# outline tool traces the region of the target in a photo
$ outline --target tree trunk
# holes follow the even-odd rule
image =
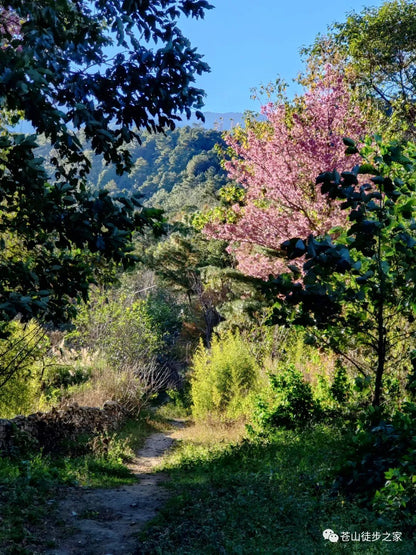
[[[387,332],[385,327],[384,316],[384,308],[386,288],[385,276],[382,264],[382,234],[380,231],[378,236],[377,257],[377,263],[379,283],[379,288],[376,293],[377,313],[376,317],[377,323],[377,366],[373,401],[372,403],[373,407],[379,407],[381,402],[382,380],[385,367],[386,357]],[[381,199],[380,203],[380,207],[383,208],[383,202]]]
[[[380,406],[382,386],[382,380],[385,366],[386,356],[386,330],[384,324],[384,306],[383,299],[380,297],[377,313],[377,329],[378,333],[377,344],[377,366],[375,383],[374,394],[372,405],[376,407]],[[382,287],[380,291],[384,291]]]

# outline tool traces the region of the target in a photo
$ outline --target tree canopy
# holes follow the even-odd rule
[[[1,105],[2,111],[11,111],[30,122],[38,133],[44,133],[50,140],[59,154],[69,161],[80,164],[84,172],[88,170],[88,163],[82,155],[80,145],[70,128],[82,127],[95,152],[103,154],[106,160],[116,163],[120,172],[131,163],[127,150],[119,148],[140,135],[131,127],[156,131],[174,127],[181,114],[191,115],[191,108],[202,108],[203,91],[192,86],[194,76],[209,69],[178,28],[177,21],[181,13],[187,16],[202,17],[209,5],[205,0],[159,1],[112,1],[78,2],[66,0],[51,2],[45,0],[40,2],[12,1],[8,3],[9,13],[3,12],[8,19],[12,13],[19,18],[19,27],[10,29],[4,21],[3,47],[0,52],[0,65],[3,69],[0,81]]]
[[[107,276],[112,263],[129,264],[133,231],[149,225],[160,231],[161,211],[142,209],[138,198],[112,197],[106,192],[89,193],[86,185],[91,163],[75,133],[81,128],[94,154],[101,154],[106,162],[115,164],[118,174],[131,168],[132,162],[127,144],[139,139],[143,129],[154,132],[174,127],[182,114],[190,115],[193,108],[201,118],[203,91],[192,86],[195,75],[209,69],[176,25],[180,15],[200,18],[210,6],[205,0],[157,1],[102,1],[88,2],[64,0],[32,2],[11,0],[0,13],[1,44],[0,51],[0,103],[2,118],[0,122],[0,320],[5,323],[18,315],[24,320],[34,317],[58,324],[66,322],[73,316],[77,298],[87,296],[90,283]],[[45,172],[45,160],[36,155],[37,139],[35,134],[14,133],[12,126],[23,120],[28,122],[37,134],[42,134],[54,149],[50,161],[52,172]]]
[[[162,134],[143,133],[141,144],[130,144],[128,148],[133,161],[132,169],[119,177],[114,166],[106,164],[102,155],[95,156],[90,146],[80,132],[80,137],[85,153],[91,162],[91,169],[88,175],[88,185],[93,190],[104,188],[112,193],[128,195],[134,193],[143,194],[143,203],[151,207],[163,208],[166,217],[177,219],[178,215],[197,209],[202,209],[205,204],[216,203],[214,192],[226,184],[228,180],[225,170],[221,166],[221,160],[216,148],[217,143],[225,146],[219,131],[197,127],[183,126]],[[49,159],[51,155],[51,147],[40,138],[37,154]],[[47,161],[46,166],[49,171],[53,171],[53,167]]]
[[[318,36],[311,48],[306,49],[306,53],[318,59],[318,64],[337,55],[349,69],[351,80],[362,89],[363,93],[373,99],[380,110],[390,131],[399,135],[413,138],[415,134],[414,122],[415,118],[416,84],[416,4],[411,0],[394,0],[384,3],[379,7],[368,7],[363,9],[361,13],[351,13],[344,22],[336,23],[330,27],[326,36]]]
[[[306,239],[293,238],[283,245],[289,258],[305,257],[301,280],[285,275],[275,282],[280,283],[282,296],[275,306],[275,322],[282,316],[286,322],[290,312],[292,321],[306,326],[318,335],[319,341],[345,356],[373,386],[373,405],[380,405],[385,370],[394,371],[397,376],[404,361],[408,365],[414,353],[416,290],[414,286],[416,257],[415,216],[415,171],[416,153],[414,143],[401,146],[395,142],[386,145],[378,137],[374,146],[369,138],[360,152],[365,162],[355,167],[353,172],[325,172],[316,179],[323,195],[342,200],[342,209],[349,212],[349,221],[339,230],[336,237],[315,238],[311,235]],[[366,356],[355,361],[353,344],[359,345]],[[364,184],[358,180],[361,173],[372,177]],[[350,151],[358,151],[352,141],[345,139]]]
[[[311,83],[305,94],[292,102],[279,97],[277,102],[266,104],[262,109],[266,121],[249,120],[245,129],[237,128],[226,135],[226,140],[230,148],[225,163],[230,178],[235,179],[245,190],[244,198],[234,202],[226,217],[218,220],[215,213],[212,221],[205,226],[205,232],[210,236],[228,241],[237,258],[240,271],[250,276],[266,278],[271,274],[276,275],[286,267],[277,255],[283,241],[294,236],[304,236],[310,233],[325,234],[332,227],[343,222],[345,218],[336,203],[329,202],[319,194],[313,178],[326,168],[334,168],[346,162],[342,140],[343,135],[348,133],[357,138],[366,134],[368,127],[365,117],[354,100],[353,95],[342,73],[335,67],[327,65],[323,77]]]

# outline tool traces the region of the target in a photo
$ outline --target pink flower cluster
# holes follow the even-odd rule
[[[341,73],[330,66],[326,66],[323,77],[312,85],[308,91],[296,102],[295,106],[268,104],[261,109],[268,121],[264,132],[259,131],[260,127],[249,126],[242,138],[231,131],[226,137],[226,142],[234,151],[236,156],[225,164],[230,177],[242,185],[246,191],[246,202],[243,208],[239,207],[237,224],[210,222],[203,231],[209,236],[227,241],[238,262],[238,269],[244,274],[265,279],[270,275],[276,275],[287,270],[286,261],[278,255],[281,244],[287,239],[295,237],[306,238],[309,234],[324,235],[333,227],[345,223],[345,213],[341,211],[337,203],[330,202],[315,185],[315,179],[322,172],[342,168],[352,168],[358,161],[357,156],[347,157],[342,140],[346,136],[357,140],[369,131],[363,112],[354,102],[348,86]]]
[[[3,8],[5,7],[0,7],[0,48],[4,48],[7,47],[10,40],[19,36],[21,28],[19,18],[17,14],[9,9]]]

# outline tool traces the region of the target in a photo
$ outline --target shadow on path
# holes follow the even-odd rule
[[[136,459],[128,466],[136,476],[139,483],[112,489],[72,489],[58,505],[57,518],[65,524],[60,530],[62,537],[44,538],[55,542],[57,547],[46,551],[44,555],[128,555],[137,552],[137,534],[146,523],[153,518],[168,499],[169,493],[160,485],[167,477],[161,473],[155,474],[151,471],[160,463],[163,456],[172,446],[178,434],[178,429],[185,425],[182,421],[171,421],[176,430],[155,433],[148,437],[143,447],[138,453]]]

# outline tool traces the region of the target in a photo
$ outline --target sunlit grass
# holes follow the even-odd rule
[[[281,431],[271,440],[218,441],[214,436],[216,430],[207,427],[203,433],[198,426],[186,429],[187,438],[166,461],[164,469],[170,471],[172,499],[153,526],[142,536],[139,553],[209,554],[224,553],[337,553],[345,550],[351,553],[392,553],[392,546],[379,541],[372,543],[349,542],[333,544],[323,539],[322,532],[329,527],[340,534],[344,531],[356,532],[399,531],[394,523],[380,519],[369,511],[335,494],[331,489],[337,466],[346,454],[345,437],[337,430],[323,426],[298,432]],[[403,542],[394,544],[394,553],[413,553],[415,546],[411,538],[404,538]]]

